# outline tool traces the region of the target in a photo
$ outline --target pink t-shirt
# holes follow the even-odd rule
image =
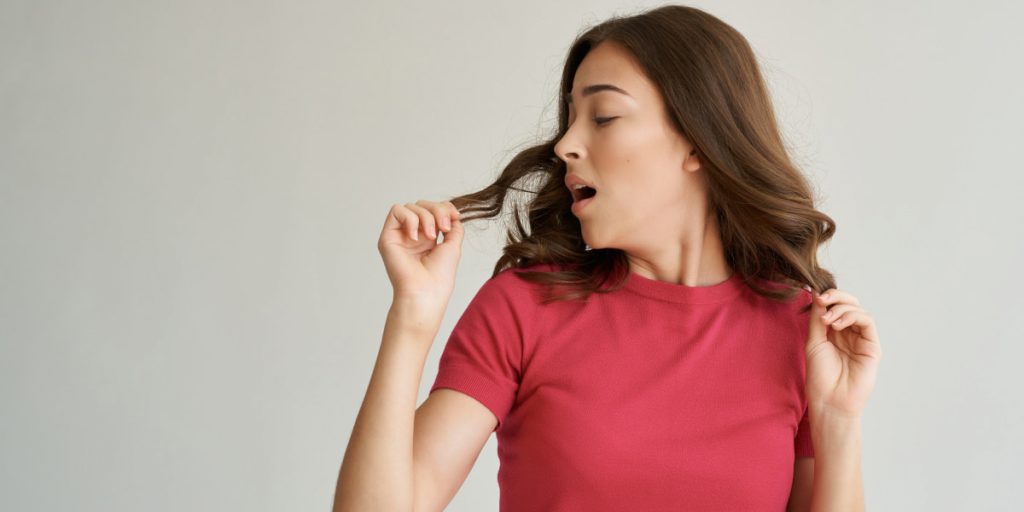
[[[626,287],[608,294],[591,294],[587,300],[541,305],[539,287],[516,276],[515,269],[506,269],[483,284],[456,324],[444,348],[432,389],[452,388],[477,399],[497,416],[500,504],[501,512],[556,511],[710,511],[785,510],[792,484],[794,457],[813,457],[804,393],[807,316],[797,311],[812,298],[807,288],[785,305],[760,296],[745,285],[738,273],[714,286],[692,287],[653,280],[630,271]],[[530,270],[556,270],[553,264],[536,264]]]

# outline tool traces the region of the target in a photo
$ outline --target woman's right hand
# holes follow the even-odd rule
[[[457,266],[460,258],[464,231],[456,207],[449,201],[437,202],[420,200],[415,203],[394,204],[388,214],[378,242],[378,249],[383,259],[388,277],[392,284],[395,300],[409,300],[425,308],[436,308],[438,314],[442,316],[454,287]],[[443,242],[437,243],[442,234]]]

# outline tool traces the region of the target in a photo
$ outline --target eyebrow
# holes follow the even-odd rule
[[[632,97],[628,92],[612,84],[593,84],[595,85],[590,85],[583,88],[581,94],[583,98],[602,91],[612,91],[620,93],[630,97]],[[565,93],[565,99],[567,104],[572,105],[572,98],[571,93]]]

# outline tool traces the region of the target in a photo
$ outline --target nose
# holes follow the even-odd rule
[[[578,145],[567,133],[559,141],[554,147],[554,151],[557,156],[564,161],[567,162],[571,159],[579,159],[582,153],[582,149]]]

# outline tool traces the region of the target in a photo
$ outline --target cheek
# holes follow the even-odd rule
[[[683,171],[680,167],[677,173],[672,170],[677,166],[669,153],[670,145],[657,134],[646,129],[618,133],[599,147],[601,151],[591,154],[602,171],[602,181],[607,189],[607,202],[615,202],[618,208],[626,209],[629,213],[623,212],[625,217],[646,216],[650,213],[655,214],[667,206],[678,203],[681,197]]]
[[[637,150],[632,152],[622,160],[622,167],[630,178],[629,183],[630,189],[635,193],[644,195],[649,203],[663,206],[667,202],[676,202],[682,198],[685,187],[686,172],[682,168],[676,157],[668,152],[664,144],[649,143],[642,146]]]

